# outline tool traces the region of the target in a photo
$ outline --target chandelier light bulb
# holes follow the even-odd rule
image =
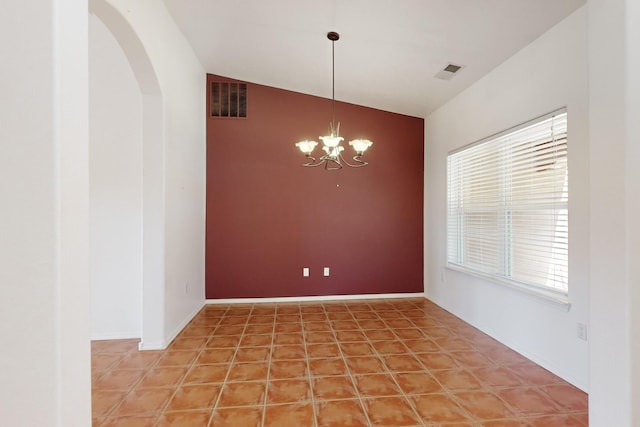
[[[363,139],[357,139],[349,142],[349,145],[353,147],[353,148],[358,154],[359,155],[363,155],[364,153],[373,143],[372,141]]]
[[[317,145],[318,143],[315,141],[304,140],[306,141],[301,141],[295,144],[295,146],[299,148],[303,154],[309,156],[313,151]]]
[[[322,141],[325,146],[333,148],[333,147],[339,146],[340,142],[344,140],[344,138],[337,136],[329,135],[331,136],[321,136],[319,137]]]

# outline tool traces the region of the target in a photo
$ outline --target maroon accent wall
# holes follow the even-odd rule
[[[347,144],[350,139],[365,138],[375,142],[363,158],[371,164],[359,169],[344,168],[333,173],[322,168],[303,168],[305,158],[294,145],[298,140],[311,139],[321,142],[317,136],[328,134],[331,115],[331,100],[249,83],[247,119],[226,119],[207,117],[206,298],[272,297],[423,292],[423,119],[342,103],[336,104],[336,120],[341,122],[340,134],[345,138],[345,152],[351,158],[352,148]],[[208,81],[234,81],[210,75]],[[303,267],[310,267],[310,277],[302,277]],[[322,277],[323,267],[330,267],[330,277]]]

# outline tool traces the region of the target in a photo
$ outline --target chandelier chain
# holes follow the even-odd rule
[[[332,40],[332,134],[335,130],[335,40]]]

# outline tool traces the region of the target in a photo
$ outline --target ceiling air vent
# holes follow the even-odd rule
[[[444,80],[450,80],[457,73],[463,68],[463,66],[450,63],[441,70],[435,75],[436,78]]]
[[[214,117],[233,118],[247,118],[247,83],[211,82],[211,89],[210,116]]]

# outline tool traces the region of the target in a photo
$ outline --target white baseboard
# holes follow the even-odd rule
[[[425,298],[424,292],[416,293],[403,293],[381,294],[366,294],[344,295],[309,296],[283,297],[255,298],[241,298],[219,299],[207,299],[205,303],[209,305],[224,304],[270,303],[293,302],[311,302],[330,301],[353,300],[384,299],[409,298]]]
[[[135,339],[140,339],[141,334],[138,330],[137,332],[123,332],[107,334],[91,334],[91,341],[104,340],[112,340]]]
[[[529,351],[519,342],[510,337],[506,337],[502,334],[497,333],[494,329],[486,327],[475,322],[472,322],[460,316],[453,311],[434,299],[430,299],[430,301],[470,325],[509,348],[523,356],[538,365],[554,374],[580,389],[588,394],[588,383],[583,379],[577,377],[572,373],[560,368],[546,358]]]
[[[147,342],[140,341],[138,348],[139,351],[150,350],[162,350],[166,349],[167,345],[166,346],[165,341],[161,341]]]
[[[488,328],[481,328],[468,322],[461,318],[464,321],[509,348],[516,352],[543,368],[573,385],[588,394],[588,384],[582,379],[575,376],[571,373],[557,366],[546,358],[539,355],[528,350],[519,342],[512,340],[508,340],[498,335],[495,331]]]
[[[179,324],[171,334],[167,335],[163,341],[155,342],[140,342],[139,346],[139,350],[164,350],[182,330],[195,316],[205,304],[211,305],[228,304],[265,303],[292,302],[336,301],[345,300],[395,299],[400,298],[424,298],[424,292],[418,293],[369,294],[345,295],[310,296],[290,297],[262,298],[243,298],[221,299],[207,299],[203,305],[199,305],[196,309]]]
[[[164,340],[157,342],[140,342],[138,346],[139,350],[163,350],[167,348],[167,347],[202,308],[204,305],[204,303],[200,304],[181,322],[169,335],[165,336]]]

